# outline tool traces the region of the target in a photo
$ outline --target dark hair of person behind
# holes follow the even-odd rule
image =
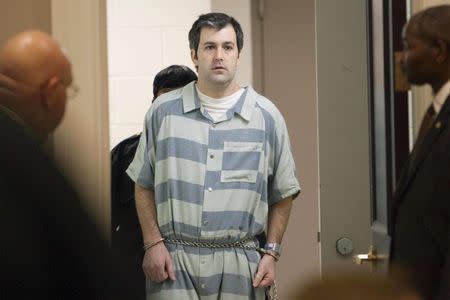
[[[418,34],[423,38],[431,42],[435,42],[438,40],[444,41],[448,44],[450,44],[450,5],[440,5],[431,7],[419,12],[410,18],[409,24],[416,26]]]
[[[153,84],[153,93],[154,97],[153,100],[157,98],[158,92],[162,89],[173,89],[182,87],[187,84],[193,81],[197,80],[197,76],[191,69],[186,66],[182,65],[172,65],[157,73],[154,79]]]
[[[239,54],[243,47],[243,32],[241,27],[239,23],[232,17],[226,14],[222,13],[210,13],[201,15],[194,23],[191,28],[188,35],[189,39],[189,43],[190,49],[198,50],[200,38],[201,29],[205,27],[213,28],[217,30],[220,30],[230,24],[232,25],[236,34],[237,45]]]

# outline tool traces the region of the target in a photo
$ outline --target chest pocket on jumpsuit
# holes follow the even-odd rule
[[[230,142],[225,141],[224,146],[222,162],[221,178],[221,182],[241,182],[256,183],[257,175],[259,169],[263,146],[263,143],[257,142]]]

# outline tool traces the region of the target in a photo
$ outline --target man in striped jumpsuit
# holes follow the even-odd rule
[[[189,31],[189,39],[192,59],[198,71],[198,81],[159,97],[146,114],[143,131],[136,155],[127,172],[136,184],[136,205],[142,230],[145,250],[143,268],[148,280],[147,299],[264,299],[264,288],[273,284],[275,276],[275,264],[280,254],[280,245],[288,220],[292,202],[300,191],[286,127],[283,117],[271,101],[258,94],[250,87],[241,88],[234,79],[243,43],[242,29],[236,19],[221,13],[211,13],[200,16]],[[255,236],[267,229],[266,254],[260,255]]]

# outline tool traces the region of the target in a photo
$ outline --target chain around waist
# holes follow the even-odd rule
[[[248,250],[259,250],[258,245],[254,238],[246,238],[238,241],[226,243],[227,242],[206,242],[190,241],[179,239],[165,238],[164,242],[171,244],[187,246],[195,247],[200,248],[240,248]]]

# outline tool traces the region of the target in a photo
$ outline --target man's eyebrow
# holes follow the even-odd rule
[[[205,41],[204,44],[216,44],[216,42],[212,41]],[[236,44],[232,41],[226,41],[221,44]]]
[[[226,41],[222,43],[218,43],[211,41],[206,41],[203,44],[203,46],[215,45],[214,46],[218,44],[225,45],[229,46],[230,45],[234,46],[235,44],[235,42],[231,41]]]

